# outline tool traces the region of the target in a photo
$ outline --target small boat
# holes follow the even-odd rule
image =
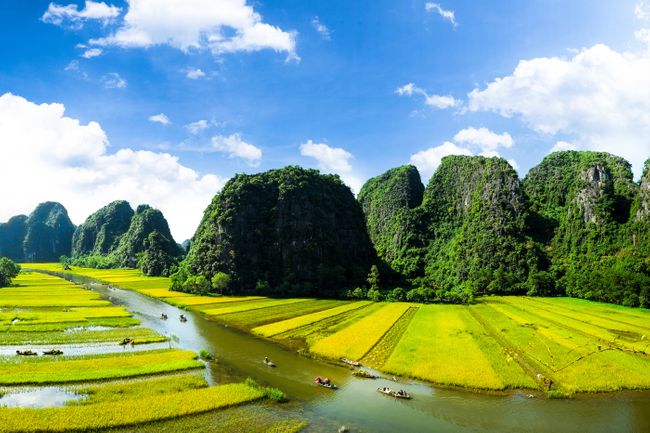
[[[160,319],[162,320],[166,320],[168,319],[168,315],[164,313],[162,313]]]
[[[134,339],[132,338],[124,338],[122,342],[119,343],[120,345],[125,346],[129,344],[133,344],[134,343]]]
[[[375,379],[379,377],[367,371],[362,369],[359,369],[354,371],[353,370],[352,374],[357,377],[371,379]]]
[[[340,358],[340,361],[349,365],[357,367],[361,366],[360,362],[356,361],[343,357],[344,358]]]
[[[272,361],[266,357],[263,359],[263,363],[268,366],[271,367],[276,367],[276,364]]]
[[[181,314],[179,319],[180,319],[181,322],[187,322],[188,319],[182,314]]]
[[[337,386],[329,381],[330,380],[326,378],[321,380],[320,376],[319,376],[315,378],[315,382],[316,384],[325,388],[332,389],[337,389]]]
[[[63,351],[57,349],[53,349],[48,351],[43,351],[43,355],[63,355]]]
[[[37,353],[30,350],[20,351],[21,350],[16,350],[16,355],[19,356],[37,356]]]
[[[393,396],[393,390],[387,387],[379,387],[381,388],[377,388],[377,391],[385,395]]]
[[[406,391],[400,390],[401,391],[393,392],[392,395],[396,398],[398,398],[410,400],[412,398]]]

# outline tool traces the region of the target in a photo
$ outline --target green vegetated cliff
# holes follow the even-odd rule
[[[14,261],[28,261],[33,262],[44,261],[56,261],[62,255],[70,255],[71,238],[75,228],[68,216],[67,211],[61,204],[54,202],[46,202],[38,205],[29,217],[21,215],[10,218],[8,222],[0,224],[0,257],[7,257]]]
[[[524,181],[524,188],[531,201],[531,217],[529,223],[531,235],[543,246],[544,259],[550,263],[546,278],[548,287],[556,293],[634,306],[650,306],[650,269],[648,265],[648,218],[647,207],[648,170],[644,173],[640,187],[634,182],[630,164],[623,159],[606,153],[569,151],[551,154],[529,172]]]
[[[399,276],[410,278],[417,276],[418,270],[423,268],[423,262],[418,247],[423,247],[422,230],[417,226],[422,220],[415,210],[422,204],[424,189],[418,170],[413,165],[404,165],[390,170],[366,182],[359,193],[358,200],[365,215],[368,233],[376,249],[378,256],[392,271],[388,277],[396,283],[400,282]]]
[[[85,222],[76,229],[73,238],[72,259],[75,264],[97,267],[122,267],[139,268],[147,275],[165,275],[178,261],[183,252],[173,239],[167,221],[160,211],[147,205],[140,205],[135,213],[127,201],[115,201],[102,208],[87,218]]]
[[[296,167],[287,167],[252,175],[239,174],[229,181],[208,207],[192,241],[187,261],[173,278],[175,289],[198,292],[211,290],[211,284],[224,292],[305,295],[309,294],[332,295],[347,287],[363,284],[373,262],[375,254],[366,230],[361,209],[350,190],[338,177]],[[225,275],[227,283],[223,288],[220,278]]]
[[[124,201],[115,201],[100,209],[87,218],[85,222],[76,228],[72,240],[72,256],[77,257],[91,255],[102,255],[111,253],[116,249],[122,236],[126,233],[129,228],[134,212],[128,202]]]

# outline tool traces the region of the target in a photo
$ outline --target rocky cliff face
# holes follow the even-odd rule
[[[134,212],[128,202],[124,201],[115,201],[102,208],[88,217],[84,223],[77,227],[72,238],[72,258],[88,255],[104,255],[113,252],[117,247],[121,237],[128,231]]]
[[[430,240],[427,250],[425,276],[429,283],[452,295],[459,291],[475,293],[509,293],[525,291],[522,284],[527,280],[530,267],[534,265],[536,260],[535,253],[528,246],[524,236],[525,222],[527,215],[527,203],[517,174],[507,162],[500,158],[488,158],[477,156],[454,156],[443,158],[441,165],[431,179],[424,193],[423,207],[428,221],[428,236]]]
[[[269,293],[275,289],[285,293],[300,294],[323,294],[358,284],[362,284],[375,257],[373,248],[367,234],[361,209],[348,187],[343,184],[338,177],[296,167],[288,167],[254,175],[238,175],[229,181],[206,210],[202,221],[192,241],[188,260],[192,273],[204,276],[209,280],[219,271],[231,276],[231,289],[237,292],[254,292]]]
[[[416,210],[422,203],[424,188],[419,173],[413,165],[407,165],[389,170],[381,175],[367,181],[362,188],[358,196],[358,200],[364,213],[368,232],[380,258],[397,273],[401,273],[408,277],[415,277],[420,266],[417,254],[413,254],[415,249],[422,246],[421,231],[417,223],[418,219]]]
[[[119,239],[119,244],[112,254],[118,267],[133,267],[142,266],[148,275],[159,275],[182,255],[182,251],[173,239],[167,222],[162,213],[158,210],[146,205],[139,205],[131,220],[127,231]],[[143,263],[138,263],[138,253],[145,253],[145,260],[156,260],[156,265],[147,265]]]
[[[548,240],[552,256],[560,257],[573,252],[579,252],[587,247],[595,248],[605,253],[615,242],[621,227],[630,219],[631,206],[638,189],[633,180],[630,164],[621,158],[606,153],[569,151],[551,154],[529,172],[524,181],[525,190],[530,198],[533,211],[546,221],[542,238]],[[591,236],[596,232],[601,234],[597,237]]]
[[[20,215],[11,218],[7,223],[0,223],[0,257],[7,257],[14,261],[23,261],[23,242],[27,229],[26,220],[27,222],[28,217],[24,215]]]
[[[59,257],[63,255],[69,256],[71,251],[71,240],[75,227],[69,218],[66,210],[61,204],[54,202],[46,202],[38,205],[36,209],[32,212],[26,221],[26,230],[23,242],[23,260],[29,262],[47,262],[58,261]]]

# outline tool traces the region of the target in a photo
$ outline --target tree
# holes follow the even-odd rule
[[[370,272],[368,275],[367,280],[369,287],[370,290],[378,290],[379,288],[380,280],[378,267],[376,265],[372,265],[371,268]]]
[[[2,257],[0,260],[0,287],[4,287],[10,285],[13,279],[19,274],[21,267],[6,257]]]
[[[211,282],[212,284],[212,288],[216,290],[218,293],[223,294],[225,290],[229,287],[231,281],[231,277],[227,274],[223,272],[217,272],[212,278]]]

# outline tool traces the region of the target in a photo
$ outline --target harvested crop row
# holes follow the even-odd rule
[[[410,308],[410,304],[406,303],[395,303],[388,304],[373,314],[338,332],[315,343],[309,350],[313,353],[324,357],[331,358],[348,357],[354,359],[360,359],[385,335],[399,318]]]
[[[254,328],[252,331],[255,334],[267,337],[271,337],[279,334],[321,321],[325,319],[345,313],[365,306],[371,303],[370,301],[360,301],[322,311],[301,316]]]
[[[374,347],[366,354],[362,360],[363,364],[378,369],[382,368],[385,363],[388,359],[408,328],[411,321],[419,309],[417,306],[413,306],[403,315]]]
[[[264,392],[244,384],[228,384],[215,387],[188,390],[176,393],[170,393],[138,399],[127,399],[87,405],[40,409],[12,408],[0,408],[0,432],[23,432],[85,430],[91,430],[146,423],[157,420],[169,419],[192,414],[196,414],[258,400],[264,398]]]
[[[46,358],[33,358],[29,359],[5,358],[0,364],[0,384],[7,385],[62,383],[140,376],[151,374],[184,370],[205,367],[202,363],[196,359],[196,354],[190,351],[174,350],[157,350],[152,351],[115,355],[116,354],[75,357],[64,357],[54,360]]]

